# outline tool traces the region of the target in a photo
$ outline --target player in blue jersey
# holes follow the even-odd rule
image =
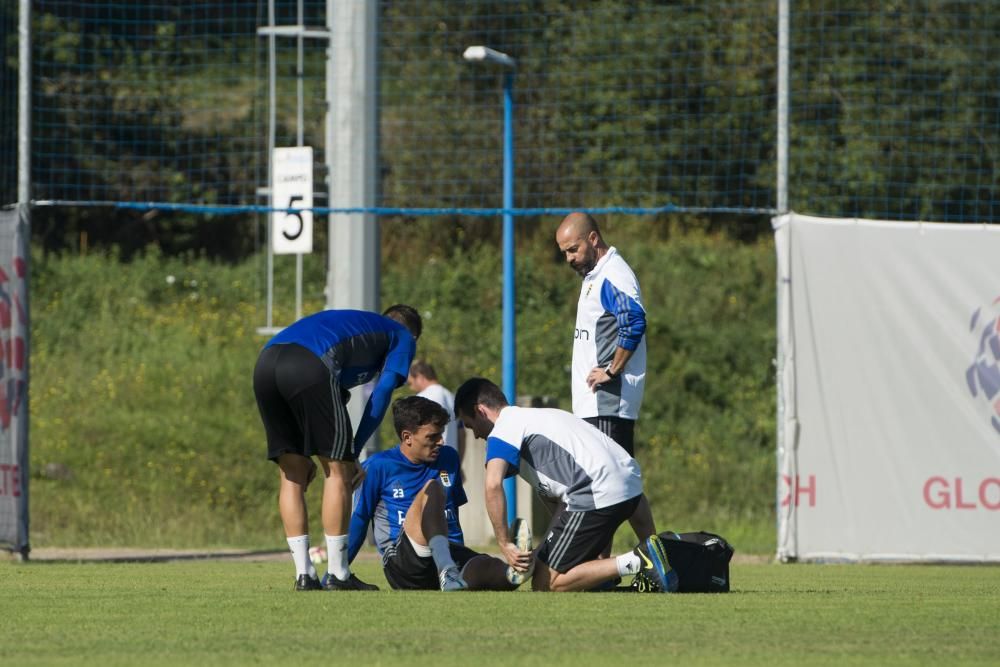
[[[531,563],[511,541],[504,517],[507,503],[502,480],[518,473],[551,505],[559,504],[544,538],[534,555],[537,560],[533,580],[533,590],[570,591],[589,590],[625,575],[640,575],[655,582],[657,592],[675,591],[679,581],[654,530],[653,519],[644,500],[641,472],[638,463],[626,451],[597,428],[578,417],[558,409],[511,407],[499,387],[484,378],[471,378],[458,389],[455,396],[456,416],[479,438],[487,440],[485,487],[486,506],[500,549],[510,566],[521,571]],[[641,541],[639,548],[614,558],[599,558],[604,545],[610,543],[618,527],[630,517]]]
[[[296,590],[369,590],[377,588],[358,579],[349,569],[347,548],[352,489],[359,484],[363,473],[355,461],[361,449],[382,420],[394,390],[405,382],[422,326],[420,315],[411,306],[393,305],[381,315],[365,311],[327,310],[305,317],[281,331],[266,344],[257,361],[253,379],[255,395],[267,438],[269,459],[276,462],[280,470],[279,510],[296,570]],[[328,552],[328,570],[321,583],[309,557],[308,516],[304,493],[316,473],[315,455],[324,473],[322,517]],[[346,406],[350,396],[349,389],[373,380],[377,380],[355,434]]]
[[[364,462],[365,478],[357,492],[350,527],[349,557],[352,561],[363,545],[371,523],[386,578],[393,589],[458,591],[463,590],[512,590],[517,587],[507,579],[507,563],[494,557],[478,553],[464,546],[458,508],[467,502],[460,473],[458,454],[454,449],[444,446],[443,433],[451,417],[437,402],[419,396],[411,396],[393,402],[393,421],[400,443],[392,449],[376,453]]]

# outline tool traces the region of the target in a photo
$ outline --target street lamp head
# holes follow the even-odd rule
[[[497,64],[509,68],[513,68],[517,65],[515,59],[504,53],[482,45],[469,46],[463,53],[463,58],[470,62],[485,62]]]

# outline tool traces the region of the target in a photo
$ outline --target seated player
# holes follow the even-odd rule
[[[524,571],[532,564],[514,544],[501,517],[506,501],[502,480],[518,473],[542,496],[557,501],[563,508],[555,513],[543,541],[533,556],[538,562],[533,576],[533,591],[586,591],[628,575],[639,575],[656,586],[643,589],[652,592],[675,592],[679,581],[656,534],[648,503],[644,503],[640,465],[620,446],[594,426],[563,410],[509,406],[501,389],[487,379],[471,378],[458,389],[455,397],[456,415],[477,437],[487,440],[485,490],[486,505],[501,553],[515,571]],[[637,549],[614,558],[599,558],[603,547],[611,541],[618,527],[629,519],[642,541]]]
[[[393,589],[458,591],[465,590],[514,590],[522,577],[507,568],[505,561],[465,548],[457,509],[468,501],[460,478],[458,452],[443,445],[443,432],[451,416],[434,401],[417,396],[396,400],[392,407],[394,424],[400,443],[392,449],[376,453],[364,462],[365,477],[356,494],[350,525],[348,559],[353,561],[364,542],[369,524],[373,523],[376,545],[382,558],[385,577]],[[530,533],[523,548],[530,551]]]

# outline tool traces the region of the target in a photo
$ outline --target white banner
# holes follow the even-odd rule
[[[28,231],[27,208],[23,206],[18,210],[0,211],[0,546],[27,556],[29,548],[28,537],[29,514],[28,509],[28,340],[29,320],[27,283],[28,279]]]
[[[310,146],[273,149],[271,189],[273,208],[298,209],[311,209],[313,205],[313,151]],[[313,214],[311,210],[289,212],[277,211],[271,213],[271,237],[272,249],[275,254],[307,254],[313,251]]]
[[[783,560],[949,560],[1000,561],[1000,242],[1000,228],[992,226],[821,219],[791,214],[774,219],[778,264],[778,556]]]

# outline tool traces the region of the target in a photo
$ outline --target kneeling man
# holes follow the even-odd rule
[[[558,507],[544,538],[534,555],[540,565],[534,570],[533,591],[585,591],[604,585],[626,575],[640,575],[656,583],[655,592],[675,592],[679,581],[654,530],[654,522],[644,495],[639,465],[623,448],[586,421],[560,409],[510,407],[501,389],[488,380],[476,377],[465,382],[455,394],[456,415],[477,437],[486,440],[485,503],[499,546],[510,567],[522,572],[532,565],[512,540],[503,517],[506,505],[503,479],[519,473],[545,499]],[[636,549],[614,558],[599,559],[603,548],[611,542],[617,528],[628,519],[642,541]]]

